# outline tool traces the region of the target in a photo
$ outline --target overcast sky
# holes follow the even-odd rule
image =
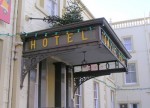
[[[107,21],[110,21],[111,18],[112,22],[120,21],[124,20],[140,18],[144,17],[148,17],[150,13],[150,0],[82,0],[82,1],[91,12],[96,18],[105,17]]]

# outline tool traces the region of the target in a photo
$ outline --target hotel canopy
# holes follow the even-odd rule
[[[80,85],[84,82],[92,78],[105,75],[110,75],[111,73],[126,72],[127,72],[127,60],[131,58],[130,54],[129,53],[123,45],[111,27],[105,19],[106,18],[98,18],[100,19],[96,19],[74,23],[69,24],[61,26],[58,26],[47,29],[34,32],[22,34],[21,36],[23,43],[23,62],[21,76],[21,88],[23,85],[23,81],[27,73],[31,71],[32,70],[36,69],[37,64],[48,57],[56,58],[67,65],[69,67],[73,70],[74,86],[74,91]]]

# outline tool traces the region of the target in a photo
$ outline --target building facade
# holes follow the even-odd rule
[[[142,18],[124,21],[113,23],[112,24],[112,28],[113,26],[114,30],[119,37],[122,41],[125,46],[130,53],[132,57],[129,61],[128,68],[128,74],[123,74],[125,73],[119,74],[115,74],[115,83],[117,88],[116,93],[116,108],[148,108],[150,104],[148,100],[150,100],[150,17],[145,17],[147,18]]]
[[[22,90],[20,90],[21,60],[22,56],[22,42],[19,35],[23,32],[29,32],[44,29],[49,28],[49,24],[46,23],[42,21],[38,21],[34,20],[34,21],[29,20],[29,17],[33,17],[42,18],[48,15],[55,15],[62,16],[65,10],[66,5],[68,5],[68,1],[66,0],[36,0],[32,1],[28,0],[11,0],[7,1],[3,0],[0,3],[0,10],[1,14],[0,19],[0,67],[0,107],[3,108],[26,108],[28,107],[27,103],[28,95],[28,78],[25,79],[25,81],[24,86]],[[86,9],[83,12],[84,19],[92,19],[93,17],[91,13]],[[81,7],[82,7],[85,5],[79,1],[78,2]],[[10,16],[6,14],[10,13]]]
[[[126,71],[127,58],[130,58],[130,54],[126,50],[112,29],[104,18],[93,20],[93,16],[80,0],[76,0],[79,6],[83,7],[84,9],[82,13],[84,20],[92,20],[85,22],[81,22],[82,25],[78,24],[70,25],[54,29],[50,29],[52,25],[47,23],[42,20],[35,20],[30,18],[43,18],[47,16],[51,16],[55,15],[62,16],[64,13],[66,8],[65,7],[69,5],[70,0],[11,0],[11,11],[10,24],[4,23],[6,22],[0,20],[0,27],[3,29],[0,29],[0,98],[0,108],[27,108],[58,107],[73,108],[71,107],[82,108],[115,108],[116,93],[115,88],[116,86],[113,75],[108,76],[112,72],[118,72]],[[65,29],[67,33],[67,43],[77,48],[81,48],[76,51],[72,52],[68,49],[72,46],[67,46],[67,51],[62,52],[56,51],[44,59],[41,57],[44,57],[39,54],[44,52],[31,53],[33,49],[40,48],[40,44],[43,47],[47,47],[47,38],[42,40],[43,43],[36,45],[36,43],[40,42],[41,36],[42,35],[46,37],[46,33],[53,33],[57,34],[55,30],[59,30],[63,35]],[[80,61],[84,63],[88,61],[88,68],[76,69],[83,72],[76,73],[70,69],[71,63],[68,63],[68,61],[74,62],[76,66]],[[81,36],[80,42],[84,41],[84,42],[77,45],[72,44],[73,40],[77,42],[80,40],[75,38],[74,37],[72,41],[72,35],[67,32],[70,28],[77,37]],[[55,36],[56,41],[55,45],[59,44],[58,36]],[[27,65],[23,65],[25,60],[31,63],[24,63]],[[1,4],[7,6],[6,1]],[[74,33],[74,29],[78,31],[77,33]],[[85,40],[91,39],[90,38],[94,40],[88,41]],[[26,46],[29,42],[31,46]],[[78,52],[80,52],[81,56],[78,56]],[[34,64],[34,63],[36,61],[36,68]],[[74,88],[74,83],[77,84]],[[23,39],[21,41],[20,35]],[[65,41],[59,40],[63,43]],[[63,50],[62,49],[58,47],[59,50]],[[94,73],[92,76],[90,72]],[[104,53],[98,53],[100,52],[106,52]],[[85,77],[84,75],[90,75]],[[35,40],[31,39],[38,38]],[[32,59],[35,57],[37,59]],[[119,68],[120,64],[122,66]],[[88,38],[85,36],[89,36]],[[105,58],[102,56],[106,56]],[[36,37],[39,36],[40,38]],[[87,53],[85,52],[90,51]]]

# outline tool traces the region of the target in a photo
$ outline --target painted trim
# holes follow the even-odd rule
[[[139,85],[139,80],[138,67],[138,62],[136,61],[131,61],[127,64],[134,63],[135,64],[136,76],[136,81],[137,79],[136,83],[126,83],[125,79],[126,80],[125,76],[126,78],[126,73],[123,73],[123,85],[124,87],[129,86],[134,87],[135,86],[139,86],[140,84]]]
[[[40,11],[46,16],[50,16],[49,15],[46,11],[45,9],[40,6],[40,0],[36,0],[35,7]],[[57,5],[58,11],[58,15],[60,15],[60,0],[56,1],[58,2],[57,4],[58,6]]]
[[[130,38],[131,40],[131,46],[132,50],[127,52],[131,53],[135,53],[134,41],[133,40],[133,35],[128,35],[126,36],[122,36],[121,38],[122,42],[123,42],[125,38]]]

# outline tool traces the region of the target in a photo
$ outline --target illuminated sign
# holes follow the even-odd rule
[[[2,20],[6,22],[6,23],[10,23],[10,18],[11,4],[11,0],[0,0],[0,20]]]

